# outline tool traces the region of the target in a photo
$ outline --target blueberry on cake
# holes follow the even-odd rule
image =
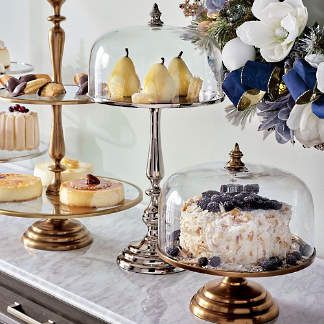
[[[255,184],[248,185],[230,184],[221,186],[220,191],[206,191],[197,197],[191,198],[185,202],[181,212],[179,244],[182,252],[197,260],[198,265],[206,264],[206,258],[210,265],[216,267],[221,264],[238,265],[260,265],[265,271],[280,267],[280,261],[288,256],[291,250],[293,238],[289,225],[292,214],[291,207],[285,203],[259,196],[259,186]],[[292,264],[298,256],[292,254],[288,259]],[[268,261],[263,265],[259,263]]]

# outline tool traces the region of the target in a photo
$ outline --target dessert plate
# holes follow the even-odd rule
[[[42,155],[46,153],[48,148],[48,144],[41,142],[39,148],[34,150],[16,151],[0,150],[0,163],[7,163],[16,161],[20,161],[34,158]]]
[[[131,98],[127,98],[123,101],[115,101],[108,99],[104,97],[92,99],[96,102],[102,104],[113,106],[119,106],[129,108],[137,108],[156,109],[179,108],[189,108],[196,107],[204,105],[209,105],[217,103],[221,103],[225,97],[223,96],[214,96],[213,99],[205,99],[207,98],[211,98],[210,94],[206,94],[202,93],[201,97],[199,102],[190,102],[184,97],[179,97],[177,102],[170,103],[148,104],[136,104],[132,102]]]
[[[202,267],[197,264],[197,259],[191,260],[185,258],[179,257],[173,257],[169,256],[164,253],[158,248],[158,254],[161,258],[161,259],[175,267],[178,267],[186,270],[213,275],[229,277],[237,278],[248,277],[267,277],[287,274],[289,273],[296,272],[305,268],[312,264],[315,258],[316,254],[315,248],[310,256],[304,257],[295,265],[287,265],[287,264],[276,270],[267,271],[257,270],[253,271],[227,270],[222,266],[215,268],[209,267]],[[296,236],[294,236],[294,241],[302,244],[306,243],[303,240]]]
[[[36,94],[24,95],[16,97],[12,97],[10,93],[5,89],[0,89],[0,99],[5,101],[18,103],[25,104],[51,105],[69,105],[88,104],[92,103],[91,99],[86,95],[77,95],[76,93],[78,90],[78,86],[74,85],[64,85],[66,92],[65,94],[60,96],[54,97],[43,97]]]
[[[10,62],[10,67],[6,70],[4,74],[22,74],[30,72],[35,68],[30,64],[22,62]]]
[[[30,218],[61,219],[66,219],[87,217],[91,217],[119,212],[130,208],[138,204],[142,200],[143,196],[141,189],[135,185],[129,182],[121,180],[108,178],[123,183],[125,194],[125,199],[120,203],[111,207],[96,208],[78,207],[71,207],[60,203],[58,196],[52,196],[50,197],[46,195],[46,188],[43,189],[43,193],[40,198],[28,201],[20,202],[16,202],[0,203],[0,213],[7,216]]]

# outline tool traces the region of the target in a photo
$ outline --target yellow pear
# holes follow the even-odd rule
[[[132,96],[132,101],[135,103],[171,103],[177,94],[177,91],[175,83],[168,70],[164,64],[164,58],[162,58],[162,63],[157,63],[152,65],[144,79],[143,90],[141,93],[137,93]]]
[[[108,80],[108,88],[109,94],[111,99],[116,100],[121,100],[125,97],[131,97],[132,95],[140,90],[140,81],[137,75],[133,61],[129,57],[129,52],[126,47],[126,55],[117,61]]]
[[[183,52],[181,51],[178,56],[173,58],[170,63],[168,67],[169,72],[176,84],[178,91],[178,96],[187,96],[188,92],[189,85],[192,78],[193,77],[189,69],[186,64],[182,58],[182,56]]]

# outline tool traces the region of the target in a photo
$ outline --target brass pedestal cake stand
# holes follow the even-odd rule
[[[247,277],[267,277],[287,274],[301,270],[309,266],[314,260],[316,253],[315,248],[312,255],[305,259],[300,264],[272,271],[244,272],[229,271],[218,269],[200,267],[168,256],[158,249],[159,256],[165,261],[176,267],[179,267],[188,270],[212,275],[223,276],[223,280],[214,280],[209,282],[201,288],[198,291],[192,298],[190,304],[190,309],[193,314],[201,319],[215,323],[222,324],[228,323],[247,324],[254,324],[265,323],[273,321],[278,317],[279,313],[278,305],[273,300],[271,294],[260,285],[254,282],[250,282],[245,279]]]
[[[108,214],[131,208],[142,200],[142,191],[137,187],[127,182],[119,180],[123,183],[125,190],[125,200],[120,204],[110,208],[71,208],[60,204],[59,199],[59,191],[61,183],[61,174],[64,170],[61,161],[65,154],[65,148],[62,121],[62,105],[71,105],[88,104],[92,103],[91,99],[87,96],[76,95],[77,87],[65,85],[66,94],[58,97],[50,98],[41,97],[35,94],[29,95],[25,95],[13,98],[5,89],[0,89],[0,99],[5,101],[24,104],[52,105],[53,118],[49,149],[49,154],[54,164],[49,168],[54,174],[54,181],[45,189],[41,198],[31,201],[20,203],[4,203],[0,204],[0,213],[6,215],[18,217],[37,218],[44,219],[34,223],[23,235],[23,242],[27,247],[45,250],[51,250],[56,251],[78,249],[88,245],[93,241],[87,229],[79,222],[72,218],[89,217]],[[55,13],[47,19],[55,25],[49,31],[49,40],[51,59],[53,70],[53,81],[57,83],[62,83],[62,62],[65,38],[65,33],[59,24],[66,18],[60,15],[62,5],[66,0],[48,0]]]

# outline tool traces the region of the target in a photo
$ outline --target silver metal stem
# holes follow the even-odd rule
[[[173,267],[159,258],[156,251],[158,243],[158,209],[160,196],[161,192],[160,183],[164,176],[164,170],[160,134],[160,109],[156,108],[150,109],[151,131],[151,137],[148,157],[146,174],[151,184],[151,188],[146,191],[146,193],[150,198],[150,202],[143,215],[143,221],[147,227],[147,233],[142,241],[130,243],[127,249],[124,250],[117,258],[117,262],[122,269],[134,272],[148,274],[161,274],[174,273],[182,270]]]

